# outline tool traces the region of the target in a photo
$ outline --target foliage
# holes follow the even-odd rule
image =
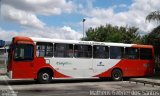
[[[148,34],[144,36],[143,37],[142,39],[144,40],[142,40],[144,44],[146,44],[153,45],[155,48],[155,53],[158,55],[160,55],[160,49],[159,51],[160,47],[160,26],[157,27],[152,30],[153,31]]]
[[[160,19],[160,11],[153,11],[155,12],[151,12],[146,18],[146,20],[151,21],[151,20],[156,21],[158,21],[159,23]]]
[[[84,38],[82,38],[82,40],[91,41],[108,42],[112,42],[125,43],[139,43],[141,42],[141,38],[137,31],[138,29],[139,28],[131,27],[123,27],[113,26],[109,24],[105,25],[107,26],[101,26],[94,29],[93,28],[89,28],[86,33],[86,37]]]
[[[154,46],[155,48],[155,53],[160,56],[160,49],[159,51],[160,47],[160,24],[159,26],[153,29],[151,33],[147,34],[147,36],[145,37],[147,37],[145,41],[147,41],[144,43],[149,44],[150,44]],[[146,20],[151,21],[151,20],[154,21],[160,22],[160,11],[153,11],[155,12],[151,12],[146,18]]]
[[[151,33],[148,34],[142,39],[146,41],[143,43],[148,44],[150,44],[154,46],[155,51],[155,55],[156,59],[155,57],[156,61],[155,59],[156,63],[156,65],[159,66],[160,69],[160,58],[159,60],[160,54],[160,49],[159,51],[160,47],[160,24],[159,26],[153,29]],[[147,21],[148,19],[149,23],[151,21],[155,21],[160,22],[160,11],[153,11],[155,12],[151,12],[146,18]]]

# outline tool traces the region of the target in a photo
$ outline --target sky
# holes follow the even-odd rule
[[[12,37],[17,36],[41,37],[45,38],[62,39],[78,40],[83,37],[83,25],[82,21],[84,17],[86,20],[84,23],[84,30],[86,31],[89,27],[95,28],[102,25],[111,24],[117,26],[130,26],[130,27],[134,26],[140,29],[137,31],[142,35],[149,33],[154,28],[158,25],[157,22],[149,22],[145,20],[146,17],[150,12],[155,11],[160,9],[160,0],[0,0],[0,39],[7,40],[11,40]]]

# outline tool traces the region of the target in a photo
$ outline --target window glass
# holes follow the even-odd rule
[[[33,60],[34,52],[34,50],[33,45],[27,44],[18,44],[20,45],[16,45],[14,51],[14,60],[18,61],[27,60]]]
[[[38,57],[53,57],[53,44],[52,43],[42,42],[37,42],[37,48],[36,53]]]
[[[55,55],[54,53],[55,57],[73,57],[73,44],[62,44],[56,43],[54,46],[55,53],[54,51]]]
[[[93,58],[99,58],[104,59],[109,58],[109,48],[107,46],[103,46],[95,45],[97,46],[93,46]]]
[[[119,59],[123,58],[124,54],[124,48],[122,47],[111,46],[110,49],[110,58],[113,59]]]
[[[152,58],[152,49],[146,48],[141,48],[140,51],[140,59],[141,59],[148,60],[146,59],[151,60]]]
[[[138,48],[134,48],[129,47],[125,48],[125,58],[130,59],[139,59],[139,49]]]
[[[78,58],[91,58],[92,56],[92,46],[88,45],[75,45],[74,48],[74,56]]]

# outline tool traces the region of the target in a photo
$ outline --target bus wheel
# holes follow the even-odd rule
[[[50,71],[44,70],[42,72],[41,70],[38,74],[38,78],[37,78],[39,83],[44,83],[42,84],[47,83],[51,82],[52,78],[52,75]]]
[[[122,79],[122,71],[118,69],[114,69],[112,72],[111,76],[114,81],[121,81]]]

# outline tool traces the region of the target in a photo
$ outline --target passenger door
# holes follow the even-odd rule
[[[13,78],[33,78],[34,74],[34,45],[30,44],[18,44],[16,45],[15,45],[14,49],[13,64],[12,66],[13,70]]]
[[[108,71],[108,67],[109,69],[111,64],[109,64],[109,58],[108,60],[109,56],[109,47],[107,46],[98,45],[94,45],[93,48],[93,69],[94,75],[97,75],[102,73],[106,71],[107,69]]]

